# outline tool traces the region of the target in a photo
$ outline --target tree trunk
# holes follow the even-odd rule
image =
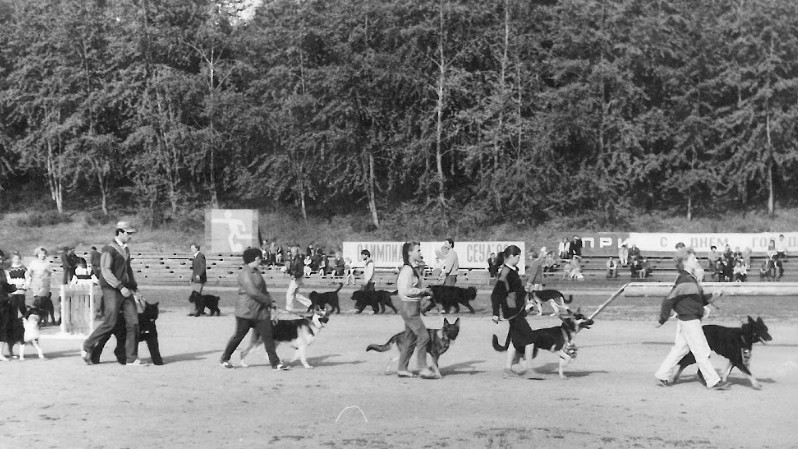
[[[379,223],[377,209],[376,205],[375,184],[375,176],[374,159],[373,154],[369,152],[368,158],[369,160],[369,185],[368,189],[369,201],[369,209],[371,213],[373,223],[375,227],[379,228]]]
[[[767,147],[766,153],[767,163],[768,201],[768,215],[771,219],[775,213],[775,195],[773,173],[774,157],[771,136],[770,111],[769,108],[769,93],[765,100],[766,127]],[[766,88],[768,92],[771,92],[771,79],[774,44],[773,36],[771,34],[770,43]]]
[[[98,182],[101,192],[101,204],[102,210],[105,216],[108,216],[107,201],[107,190],[106,185],[107,181],[105,180],[103,175],[98,172],[97,174]]]
[[[445,184],[444,173],[442,163],[442,130],[443,128],[442,117],[444,105],[444,90],[446,71],[446,64],[444,54],[444,19],[443,0],[439,0],[439,7],[440,32],[439,41],[439,76],[437,92],[436,117],[437,118],[436,135],[436,163],[438,183],[438,199],[445,222],[446,218],[446,201],[444,188]]]

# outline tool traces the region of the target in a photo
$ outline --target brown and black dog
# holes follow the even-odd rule
[[[750,362],[753,344],[760,341],[764,344],[772,339],[764,322],[760,316],[755,320],[748,315],[748,322],[742,324],[740,328],[733,328],[716,325],[704,325],[703,330],[710,348],[714,352],[728,359],[728,365],[721,373],[721,381],[725,383],[732,370],[736,367],[748,377],[754,389],[760,390],[761,386],[750,371]],[[670,383],[678,379],[683,370],[688,366],[696,363],[693,353],[688,353],[679,362],[677,371]],[[698,376],[702,377],[699,370]]]
[[[520,347],[515,343],[515,348],[519,355],[523,354],[525,360],[524,369],[531,369],[531,362],[537,355],[539,349],[547,350],[553,353],[559,353],[559,378],[567,379],[563,371],[564,367],[577,356],[577,348],[573,341],[574,335],[582,329],[590,328],[594,321],[584,316],[579,309],[575,313],[567,309],[558,316],[562,322],[560,326],[532,330],[530,335],[524,337]],[[509,333],[504,346],[499,345],[497,335],[493,336],[492,343],[495,350],[501,352],[506,351],[511,343]]]
[[[427,347],[427,353],[430,354],[432,360],[431,369],[437,378],[442,377],[438,366],[438,361],[441,355],[445,353],[449,348],[452,342],[457,338],[460,329],[459,318],[454,323],[450,323],[445,318],[442,329],[428,329],[429,337],[430,341]],[[406,330],[394,335],[384,345],[372,344],[368,345],[367,352],[373,350],[379,352],[385,352],[389,350],[391,346],[395,344],[398,349],[409,336],[410,330]],[[391,365],[398,360],[398,357],[391,359],[385,369],[387,375],[391,370]]]

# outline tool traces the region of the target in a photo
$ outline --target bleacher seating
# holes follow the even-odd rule
[[[576,282],[599,286],[618,285],[632,281],[673,281],[676,271],[672,261],[672,255],[659,254],[646,257],[653,271],[646,279],[632,279],[629,267],[619,267],[619,277],[611,279],[606,278],[606,256],[584,256],[582,262],[582,273],[585,279],[581,281],[563,279],[562,266],[568,262],[563,262],[557,270],[545,273],[545,284],[554,288]],[[132,266],[139,284],[162,285],[175,285],[188,284],[191,276],[191,254],[187,252],[183,253],[142,253],[133,252],[132,257]],[[236,273],[242,268],[241,255],[206,254],[208,286],[236,286]],[[484,288],[492,285],[493,280],[486,269],[461,269],[458,278],[458,285]],[[262,272],[268,283],[275,286],[288,285],[289,277],[279,268],[262,267]],[[394,285],[398,273],[398,269],[377,269],[375,274],[378,285]],[[331,275],[323,276],[315,273],[304,281],[310,285],[327,285],[343,279]],[[54,283],[61,280],[61,261],[59,255],[50,255]],[[759,280],[758,269],[765,255],[752,256],[749,280]],[[784,281],[798,281],[798,272],[789,269],[789,258],[785,263]],[[425,284],[435,284],[440,279],[431,272],[425,272]],[[699,258],[707,273],[705,280],[709,280],[708,260]],[[88,253],[77,253],[81,257],[88,258]],[[363,273],[355,272],[358,278]]]

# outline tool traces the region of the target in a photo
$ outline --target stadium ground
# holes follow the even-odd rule
[[[774,339],[771,345],[754,347],[753,369],[764,389],[756,392],[736,370],[731,377],[733,386],[729,391],[708,392],[696,381],[693,368],[672,388],[655,387],[652,375],[673,340],[674,323],[654,328],[659,301],[654,298],[620,298],[600,315],[595,327],[578,335],[579,357],[565,369],[571,379],[564,381],[557,378],[557,355],[543,352],[536,360],[532,379],[506,379],[500,373],[505,354],[494,352],[489,343],[492,329],[487,308],[487,292],[479,292],[476,315],[461,314],[461,335],[441,360],[443,380],[401,379],[381,373],[391,354],[365,353],[367,343],[382,343],[403,326],[399,315],[335,315],[308,352],[312,371],[296,366],[289,372],[271,372],[262,351],[251,355],[254,366],[229,370],[218,367],[218,358],[233,329],[232,291],[223,291],[222,318],[186,318],[187,301],[174,290],[144,290],[150,300],[161,301],[162,312],[158,325],[165,365],[134,368],[118,366],[107,349],[101,365],[85,366],[78,356],[80,340],[46,337],[42,344],[49,360],[0,363],[3,378],[4,446],[76,448],[165,447],[227,448],[276,447],[319,448],[498,448],[535,447],[636,448],[693,447],[701,448],[796,447],[794,403],[798,400],[798,303],[794,297],[726,298],[708,322],[733,326],[747,314],[763,316]],[[577,295],[574,302],[589,313],[609,295]],[[530,317],[533,327],[558,325],[556,317]],[[444,318],[434,313],[425,320],[430,327],[439,327]],[[343,311],[351,309],[348,291],[341,292]],[[294,352],[282,346],[277,351],[285,359]],[[141,344],[141,356],[148,357],[145,345]]]

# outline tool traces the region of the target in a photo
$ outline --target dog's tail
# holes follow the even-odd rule
[[[501,346],[498,341],[498,337],[494,334],[492,338],[492,344],[495,351],[500,352],[505,352],[509,348],[510,340],[510,336],[508,335],[504,346]]]
[[[339,283],[338,287],[335,291],[335,293],[338,293],[342,288],[343,287],[343,283]]]
[[[571,304],[573,299],[573,295],[568,295],[568,299],[565,299],[563,295],[563,302],[566,304]]]
[[[394,344],[396,339],[402,333],[392,336],[384,345],[372,344],[368,345],[366,352],[370,351],[385,352],[389,350],[392,344]]]

